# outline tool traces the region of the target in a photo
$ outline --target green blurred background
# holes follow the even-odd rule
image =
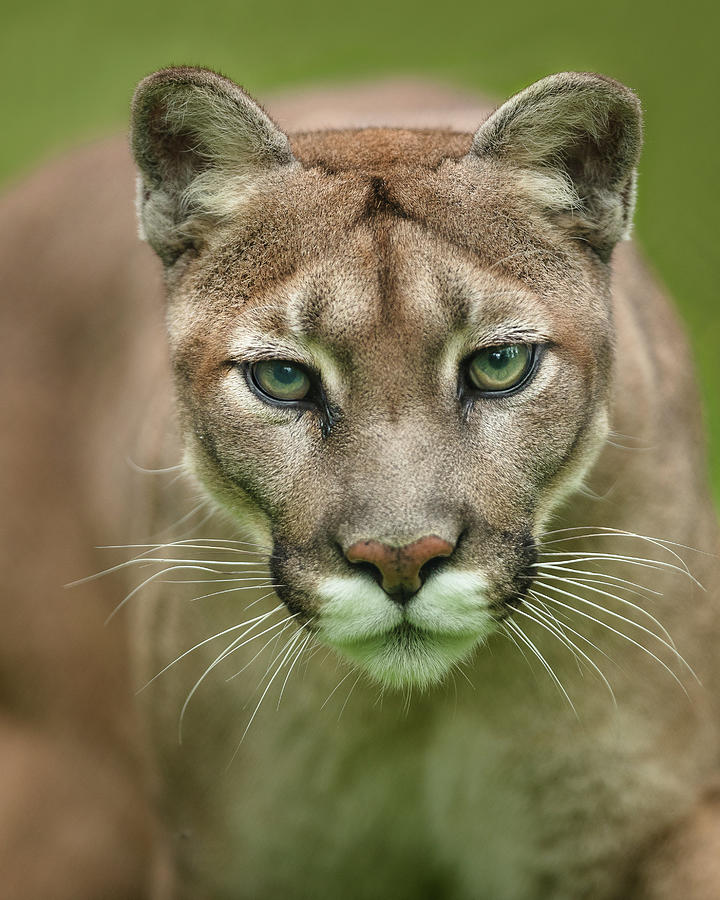
[[[0,142],[0,184],[13,180],[53,154],[77,143],[124,127],[133,85],[146,73],[170,63],[202,64],[222,71],[259,95],[283,86],[400,74],[434,76],[502,98],[545,74],[565,69],[607,72],[634,88],[643,100],[646,117],[646,147],[642,161],[636,235],[673,294],[689,326],[696,351],[712,445],[711,461],[716,495],[720,500],[720,359],[720,309],[716,301],[719,127],[718,116],[718,5],[697,3],[665,4],[660,0],[538,3],[531,0],[443,3],[371,0],[349,5],[327,0],[257,2],[221,0],[191,3],[182,0],[123,0],[117,5],[85,0],[6,2],[0,32],[0,72],[2,76],[3,138]]]

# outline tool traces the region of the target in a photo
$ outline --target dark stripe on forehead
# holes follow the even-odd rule
[[[386,324],[397,323],[402,314],[396,294],[396,281],[394,269],[392,230],[393,220],[409,221],[432,235],[433,230],[424,217],[410,214],[392,195],[390,186],[384,177],[373,176],[370,180],[363,212],[356,223],[372,222],[374,237],[373,243],[377,256],[377,274],[381,317]]]
[[[396,281],[392,256],[392,240],[389,227],[382,222],[376,230],[374,241],[374,246],[377,256],[377,273],[379,298],[379,305],[381,320],[386,324],[399,315],[399,305],[396,295]]]
[[[370,219],[382,214],[394,216],[401,219],[411,219],[410,215],[403,209],[399,203],[391,198],[386,180],[376,176],[371,179],[364,212],[363,218]],[[419,220],[419,224],[426,224]]]

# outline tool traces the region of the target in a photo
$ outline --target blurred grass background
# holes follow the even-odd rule
[[[388,74],[422,74],[477,89],[501,99],[545,74],[566,69],[604,71],[633,87],[644,101],[647,142],[642,162],[636,234],[650,260],[668,286],[689,325],[703,388],[716,498],[720,499],[720,307],[715,296],[718,277],[718,160],[720,141],[717,38],[720,21],[717,4],[667,4],[653,0],[607,0],[603,4],[514,0],[444,2],[372,0],[351,4],[328,0],[204,0],[123,0],[119,5],[78,0],[23,2],[4,0],[0,36],[0,66],[3,124],[0,146],[0,185],[15,179],[55,153],[77,143],[124,127],[133,86],[144,74],[170,63],[200,64],[219,69],[256,94],[302,83],[372,78]]]

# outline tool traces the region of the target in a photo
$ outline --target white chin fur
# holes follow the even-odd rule
[[[365,579],[353,576],[324,579],[317,592],[324,601],[320,614],[318,637],[360,666],[373,678],[385,685],[399,688],[413,686],[423,688],[442,680],[452,666],[461,661],[494,630],[495,623],[486,603],[487,580],[479,574],[457,572],[434,575],[403,610],[389,599],[381,588]]]

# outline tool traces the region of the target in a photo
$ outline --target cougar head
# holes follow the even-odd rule
[[[142,233],[166,264],[169,335],[189,465],[212,496],[272,547],[271,566],[277,594],[308,629],[387,685],[425,685],[439,680],[511,614],[532,581],[536,538],[553,509],[579,485],[607,434],[613,346],[608,264],[613,246],[630,228],[641,126],[638,100],[629,89],[603,76],[569,73],[548,77],[511,98],[471,134],[393,129],[369,129],[286,136],[239,86],[207,70],[174,67],[149,76],[137,87],[133,115],[133,148],[140,172],[139,209]]]

